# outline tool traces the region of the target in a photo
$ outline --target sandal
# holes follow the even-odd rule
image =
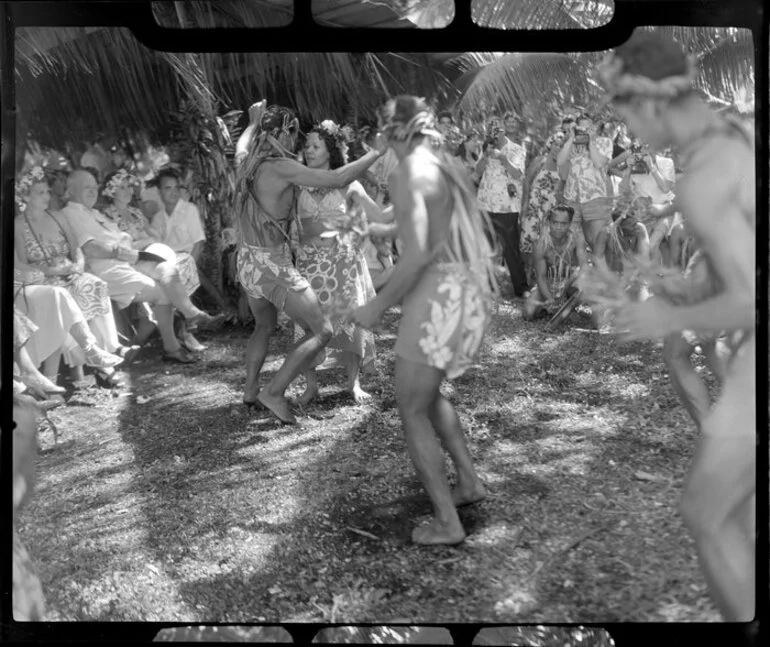
[[[125,385],[122,377],[115,372],[108,374],[98,370],[95,374],[96,385],[102,388],[117,388]]]
[[[89,349],[84,349],[86,360],[86,364],[91,367],[102,370],[112,368],[123,363],[124,359],[121,357],[108,352],[94,344]]]
[[[132,362],[138,356],[141,351],[141,345],[133,345],[127,346],[120,346],[115,352],[115,354],[123,359],[123,363],[128,364]]]
[[[173,363],[188,364],[195,363],[197,360],[189,355],[181,348],[173,352],[165,351],[163,355],[163,361],[166,362]]]

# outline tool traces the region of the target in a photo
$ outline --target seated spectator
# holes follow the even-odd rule
[[[650,246],[652,255],[658,262],[662,262],[661,242],[666,246],[666,237],[673,223],[674,207],[675,166],[672,157],[660,154],[652,155],[648,145],[635,141],[625,156],[626,165],[619,188],[619,193],[630,192],[634,198],[644,198],[648,200],[648,208],[641,218],[650,235]]]
[[[160,170],[156,178],[163,207],[156,212],[152,219],[152,228],[157,234],[159,242],[165,244],[175,253],[177,266],[183,284],[188,295],[193,294],[201,284],[198,267],[201,262],[206,238],[198,207],[180,195],[180,176],[173,168]],[[183,342],[190,349],[201,350],[204,348],[189,332],[183,331]],[[227,316],[223,314],[219,316],[223,319]]]
[[[633,268],[635,261],[645,262],[650,260],[649,239],[647,229],[640,220],[640,215],[646,212],[646,201],[636,199],[630,204],[622,203],[612,211],[612,223],[604,227],[597,237],[593,252],[593,259],[595,264],[602,266],[622,276],[628,269]],[[634,283],[630,288],[631,299],[643,301],[646,296],[646,288],[640,283]]]
[[[107,283],[110,296],[122,310],[135,301],[151,303],[163,344],[165,361],[188,363],[196,361],[184,351],[174,333],[173,324],[173,307],[177,308],[188,321],[188,326],[214,323],[214,318],[194,306],[190,301],[179,278],[173,259],[165,259],[161,262],[150,260],[140,260],[140,252],[133,248],[131,235],[120,230],[117,224],[93,208],[98,194],[98,186],[95,178],[88,172],[77,170],[70,175],[67,187],[72,198],[62,213],[66,216],[77,243],[83,250],[87,264],[91,271]]]
[[[40,328],[26,316],[14,307],[13,334],[14,380],[14,394],[22,393],[28,390],[41,400],[46,400],[50,397],[64,393],[66,389],[58,385],[41,373],[29,355],[26,345]],[[62,346],[65,341],[62,337]],[[16,376],[18,372],[18,381]]]
[[[65,220],[47,209],[50,202],[50,189],[41,168],[36,167],[22,175],[16,185],[16,197],[19,213],[15,221],[15,250],[17,267],[23,271],[38,271],[42,278],[42,284],[65,288],[69,291],[88,322],[97,342],[96,353],[107,351],[107,355],[114,353],[121,357],[130,359],[137,349],[129,349],[119,343],[106,283],[95,276],[84,271],[84,258]],[[108,376],[102,375],[102,380],[109,381]]]
[[[160,237],[152,227],[142,211],[131,204],[137,192],[141,193],[142,181],[126,170],[121,170],[108,176],[102,188],[102,198],[105,205],[101,212],[115,223],[119,229],[131,236],[131,246],[137,250],[145,250],[175,263],[178,261],[176,255],[169,247],[158,242]],[[131,341],[136,344],[144,345],[157,328],[151,309],[146,303],[140,302],[131,305],[136,307],[135,315],[137,320],[135,333]],[[193,266],[193,272],[179,273],[189,297],[198,287],[197,272]],[[204,348],[185,328],[180,335],[183,346],[193,352]],[[185,275],[194,279],[186,284],[184,280]],[[191,257],[188,262],[194,263]]]
[[[542,313],[551,314],[561,308],[564,304],[577,290],[574,284],[580,270],[586,266],[587,261],[584,247],[579,237],[572,228],[574,209],[567,205],[558,205],[549,210],[542,232],[535,246],[534,257],[536,284],[524,306],[523,315],[524,320],[532,320]],[[562,315],[565,319],[570,311],[564,311]]]
[[[44,365],[44,372],[48,377],[55,376],[61,355],[70,367],[79,367],[85,364],[96,369],[98,378],[108,387],[119,384],[113,369],[124,361],[121,357],[108,353],[99,346],[75,300],[65,288],[41,284],[42,272],[17,269],[14,274],[14,309],[31,320],[38,329],[25,341],[25,349],[34,366]]]

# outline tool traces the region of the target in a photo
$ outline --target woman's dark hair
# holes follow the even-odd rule
[[[325,144],[329,157],[329,167],[333,170],[345,165],[346,161],[345,156],[341,148],[342,140],[342,133],[336,136],[325,129],[318,125],[311,129],[308,135],[315,132]]]
[[[548,217],[549,223],[551,220],[551,215],[557,211],[566,213],[568,215],[569,223],[572,223],[574,216],[575,211],[573,207],[569,205],[565,204],[559,204],[550,209],[548,213]]]

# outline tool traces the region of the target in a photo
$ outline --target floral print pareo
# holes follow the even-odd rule
[[[541,169],[533,181],[530,189],[527,213],[521,221],[521,229],[520,252],[525,253],[533,253],[537,242],[541,235],[542,225],[550,210],[557,204],[560,179],[558,172],[546,169]]]
[[[582,204],[598,198],[610,197],[610,191],[608,187],[608,178],[605,165],[601,167],[597,167],[592,160],[588,150],[582,150],[572,155],[570,171],[565,184],[564,195],[565,200]],[[612,158],[612,141],[606,137],[597,137],[596,146],[599,152],[606,157],[608,161]]]

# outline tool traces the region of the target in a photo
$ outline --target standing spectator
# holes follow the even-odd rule
[[[528,290],[526,276],[519,250],[519,218],[525,160],[525,149],[509,139],[499,118],[492,118],[488,125],[488,138],[486,148],[477,165],[476,170],[481,177],[478,194],[478,206],[488,212],[503,249],[505,260],[508,267],[514,292],[517,297],[526,297]]]
[[[544,158],[537,169],[537,160],[533,163],[535,174],[529,183],[528,200],[526,211],[522,213],[520,250],[523,258],[530,285],[535,285],[534,277],[535,271],[534,259],[533,255],[537,242],[540,237],[543,223],[553,207],[561,201],[562,182],[558,172],[556,159],[564,141],[564,133],[558,132],[549,137],[546,143]]]
[[[611,222],[612,196],[612,185],[607,172],[612,153],[612,142],[609,138],[598,136],[596,127],[591,116],[587,114],[581,114],[575,123],[568,126],[569,130],[568,137],[557,159],[559,167],[568,164],[568,168],[563,198],[574,205],[578,232],[582,231],[585,241],[592,246],[601,230]]]

